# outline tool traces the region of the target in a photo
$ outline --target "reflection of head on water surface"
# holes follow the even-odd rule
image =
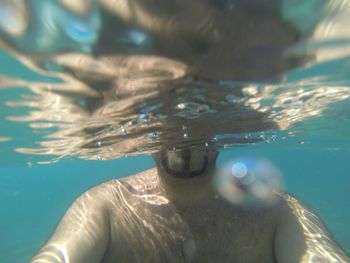
[[[153,47],[145,51],[136,47],[134,52],[145,52],[149,54],[155,54],[182,62],[187,65],[193,74],[213,80],[231,79],[238,80],[259,80],[274,77],[297,65],[299,59],[284,56],[284,51],[302,37],[295,27],[281,18],[281,1],[272,0],[262,4],[260,1],[129,1],[124,7],[112,1],[103,1],[122,22],[138,27],[149,35],[153,42]],[[111,23],[109,28],[101,31],[101,41],[109,38],[115,27]],[[115,47],[104,44],[100,49],[97,44],[96,52],[115,52]],[[118,45],[122,52],[125,45]]]
[[[88,1],[84,4],[70,4],[66,1],[54,1],[40,2],[4,1],[2,12],[16,22],[11,25],[2,20],[2,34],[5,41],[28,53],[80,52],[93,54],[97,56],[104,54],[141,54],[162,56],[184,63],[195,75],[213,80],[243,80],[248,81],[275,77],[300,64],[300,58],[285,56],[284,52],[304,36],[287,18],[283,18],[281,0],[272,0],[263,2],[254,0],[246,1],[229,0],[221,1],[140,1],[136,0],[124,1],[103,0],[99,1]],[[14,30],[15,25],[23,25],[21,30]],[[36,18],[35,13],[40,14]]]
[[[282,1],[209,1],[205,0],[197,1],[124,1],[103,0],[99,1],[39,1],[2,1],[2,12],[11,11],[6,14],[18,23],[6,24],[5,20],[0,21],[4,45],[21,61],[37,70],[62,79],[64,83],[29,83],[19,80],[7,79],[9,86],[28,86],[36,94],[35,98],[26,98],[26,102],[10,104],[14,106],[29,105],[35,109],[26,116],[12,119],[31,122],[33,128],[57,128],[56,132],[49,134],[47,140],[41,143],[43,150],[18,149],[23,152],[65,155],[74,154],[91,155],[87,158],[112,158],[128,153],[153,151],[159,148],[179,148],[192,145],[211,145],[219,142],[236,143],[254,142],[260,140],[245,135],[252,133],[280,128],[279,116],[271,118],[274,113],[260,103],[262,99],[269,99],[271,87],[234,82],[239,80],[252,81],[267,79],[279,79],[287,70],[303,63],[299,56],[286,56],[285,52],[299,40],[306,37],[311,31],[292,23],[289,15],[283,14]],[[282,118],[284,127],[288,127],[294,122]]]

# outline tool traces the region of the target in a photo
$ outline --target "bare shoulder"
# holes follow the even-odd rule
[[[154,192],[158,190],[159,186],[159,180],[157,174],[157,170],[154,168],[132,175],[120,178],[107,181],[89,189],[81,196],[90,196],[93,198],[97,198],[96,201],[103,201],[109,203],[113,202],[114,203],[124,195],[127,193],[131,193],[139,195],[143,194],[146,192]]]
[[[138,183],[149,184],[152,182],[158,181],[157,175],[156,172],[156,168],[153,168],[136,174],[123,177],[117,179],[113,179],[102,183],[95,186],[91,188],[87,191],[85,192],[95,193],[103,191],[106,191],[113,190],[116,184],[121,184],[119,183],[134,185],[135,182],[137,182],[136,186]]]
[[[281,200],[279,208],[279,217],[275,239],[275,255],[278,262],[349,262],[347,255],[335,241],[333,237],[319,217],[309,208],[296,198],[290,195],[283,193],[281,196]]]
[[[112,180],[113,183],[119,182],[123,184],[126,184],[131,185],[137,189],[143,190],[144,189],[150,189],[159,185],[159,180],[157,174],[157,168],[153,168],[133,175],[121,178],[116,180]]]

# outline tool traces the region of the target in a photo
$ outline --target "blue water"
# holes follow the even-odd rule
[[[103,181],[128,175],[154,166],[153,160],[147,156],[121,158],[113,161],[93,161],[69,160],[45,166],[21,167],[0,167],[1,184],[0,189],[1,225],[0,254],[1,262],[22,263],[26,262],[48,238],[69,205],[82,192]],[[254,146],[240,147],[222,152],[218,165],[232,158],[242,156],[263,156],[273,161],[283,174],[287,191],[298,197],[320,216],[343,248],[350,252],[350,212],[347,205],[350,198],[349,186],[350,182],[348,169],[350,149],[336,150],[337,146],[346,144],[350,146],[348,141],[339,141],[309,140],[301,146],[297,141],[274,145],[269,144]]]

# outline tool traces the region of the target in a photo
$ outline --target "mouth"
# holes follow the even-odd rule
[[[169,175],[180,178],[191,178],[199,176],[205,173],[208,167],[209,161],[208,157],[206,152],[201,152],[201,154],[194,154],[191,149],[183,149],[185,150],[169,151],[162,152],[160,160],[163,168]]]

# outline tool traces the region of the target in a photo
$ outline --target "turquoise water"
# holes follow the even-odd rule
[[[59,163],[45,166],[25,167],[1,167],[0,171],[1,177],[1,197],[0,202],[2,210],[1,223],[1,231],[2,235],[0,245],[1,262],[23,263],[27,261],[48,238],[65,211],[73,200],[82,192],[95,185],[106,180],[131,174],[152,167],[153,163],[152,159],[146,156],[124,158],[113,161],[63,161]],[[222,152],[220,159],[221,163],[234,157],[245,156],[264,156],[273,161],[281,169],[286,185],[287,191],[298,197],[316,212],[321,217],[343,248],[350,252],[350,212],[348,208],[348,202],[350,198],[348,164],[349,148],[344,150],[333,150],[338,146],[349,143],[345,141],[335,142],[331,140],[325,141],[313,140],[303,137],[308,144],[300,145],[297,141],[287,143],[283,145],[267,145],[242,147]]]
[[[129,175],[153,167],[155,163],[149,155],[164,146],[186,146],[215,147],[221,150],[218,166],[234,158],[247,156],[268,158],[281,170],[286,192],[297,197],[321,218],[339,244],[350,254],[350,190],[349,158],[350,154],[350,78],[349,35],[342,25],[347,16],[326,16],[321,9],[320,1],[307,1],[304,8],[300,0],[295,8],[286,0],[281,12],[285,19],[282,23],[273,16],[268,27],[263,25],[252,33],[269,33],[272,26],[277,36],[250,38],[255,34],[238,35],[250,41],[240,43],[242,57],[235,61],[237,54],[224,44],[238,36],[225,27],[225,16],[214,19],[213,25],[223,37],[211,44],[212,32],[202,35],[186,29],[191,19],[196,6],[186,12],[174,31],[177,38],[165,34],[167,28],[122,22],[116,6],[113,15],[95,6],[84,15],[75,11],[74,6],[55,5],[56,1],[37,2],[27,1],[34,6],[33,28],[22,34],[27,21],[25,14],[5,11],[11,1],[0,0],[0,206],[0,263],[25,263],[32,257],[48,238],[70,204],[83,192],[101,182]],[[246,21],[262,19],[251,6],[242,4]],[[347,1],[329,1],[332,12],[346,7]],[[216,12],[226,12],[228,1],[217,1]],[[150,13],[164,19],[162,10],[149,8]],[[118,31],[112,40],[108,39],[114,24]],[[293,41],[296,28],[301,39]],[[323,20],[331,21],[318,29],[317,24],[322,24]],[[310,36],[313,29],[318,33],[314,38]],[[288,29],[293,37],[283,35]],[[267,12],[270,17],[274,14],[274,9]],[[295,28],[287,27],[286,22],[293,24]],[[108,0],[100,2],[108,6]]]

